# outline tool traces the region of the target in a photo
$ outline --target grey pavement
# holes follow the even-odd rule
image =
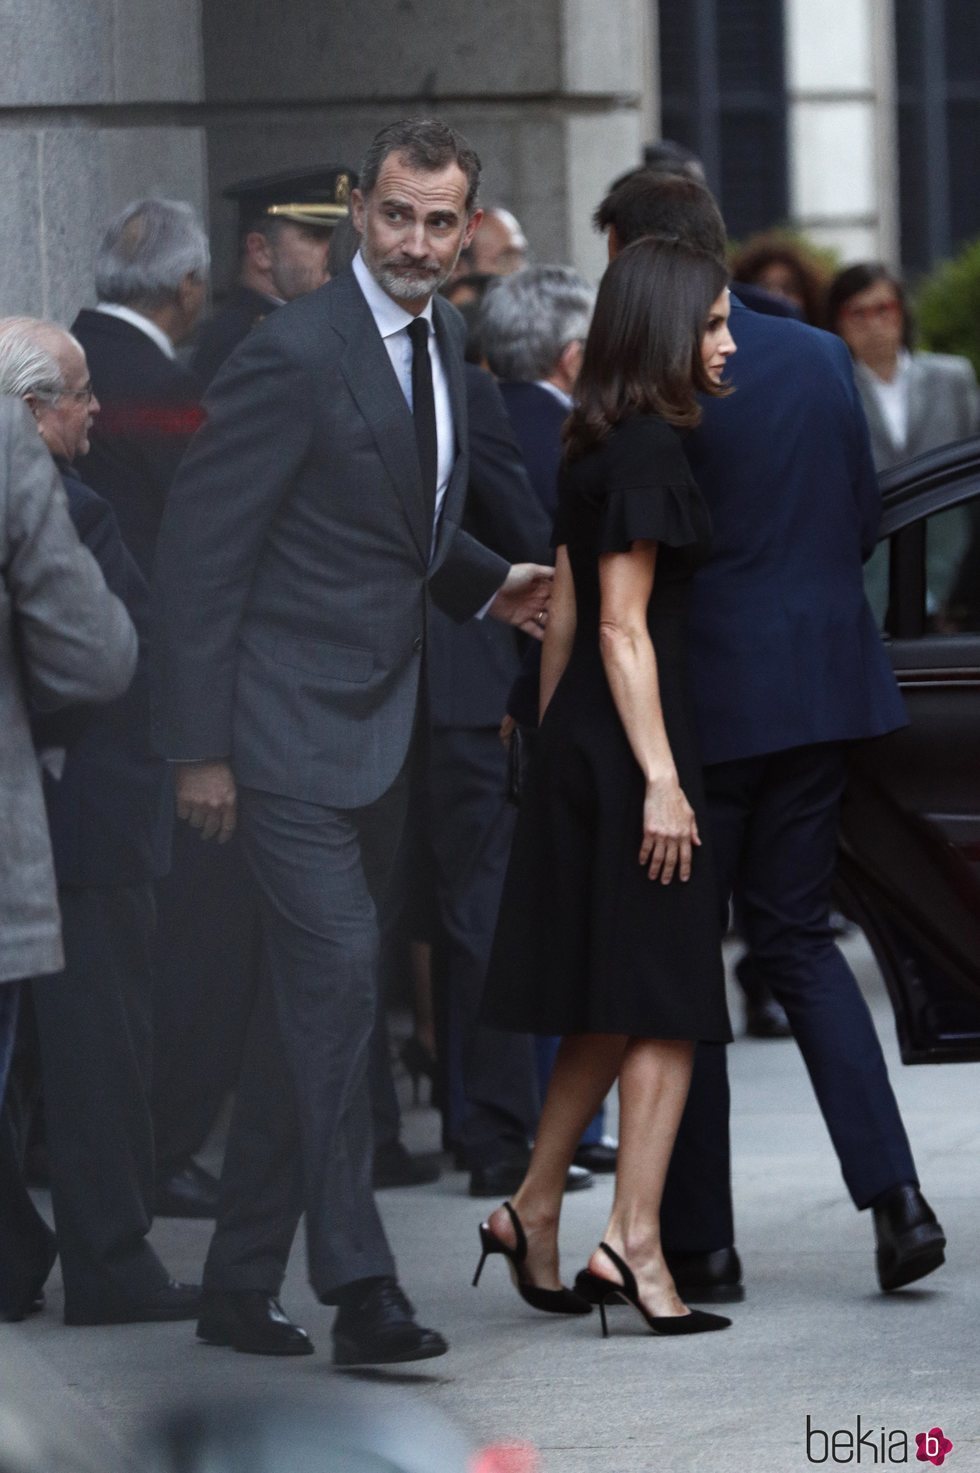
[[[612,1335],[602,1343],[596,1315],[572,1323],[534,1313],[516,1297],[500,1260],[489,1260],[478,1291],[469,1287],[478,1251],[476,1228],[484,1205],[468,1200],[464,1175],[450,1172],[431,1187],[380,1194],[402,1275],[423,1320],[447,1333],[450,1355],[395,1376],[380,1371],[371,1379],[447,1414],[477,1445],[513,1440],[538,1448],[541,1473],[749,1473],[795,1473],[814,1464],[859,1466],[856,1442],[806,1440],[806,1424],[825,1433],[865,1433],[860,1467],[901,1463],[903,1431],[909,1440],[908,1463],[918,1467],[913,1435],[939,1425],[952,1440],[951,1473],[980,1468],[978,1209],[980,1205],[977,1068],[969,1065],[903,1068],[898,1061],[891,1013],[873,962],[860,938],[845,945],[874,1011],[926,1191],[948,1232],[948,1264],[920,1287],[883,1297],[876,1289],[869,1218],[850,1207],[795,1044],[741,1040],[731,1050],[737,1236],[746,1271],[747,1301],[730,1309],[735,1325],[724,1334],[677,1340],[654,1338],[627,1308],[612,1311]],[[77,1448],[92,1437],[91,1469],[104,1473],[113,1454],[131,1455],[147,1419],[177,1399],[296,1390],[314,1396],[338,1375],[329,1368],[330,1311],[315,1304],[306,1288],[302,1248],[297,1245],[282,1300],[314,1336],[317,1356],[280,1362],[197,1345],[190,1325],[71,1329],[60,1324],[61,1286],[53,1276],[45,1313],[20,1326],[0,1326],[0,1400],[23,1406],[53,1429],[70,1429]],[[567,1199],[561,1228],[566,1281],[586,1258],[604,1224],[612,1187],[608,1180]],[[191,1280],[198,1273],[209,1237],[207,1223],[159,1221],[152,1238],[174,1274]],[[437,1148],[437,1117],[425,1106],[406,1110],[406,1140],[416,1150]]]

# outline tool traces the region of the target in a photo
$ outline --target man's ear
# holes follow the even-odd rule
[[[607,228],[607,255],[610,262],[616,258],[620,251],[620,245],[615,226],[611,224]]]
[[[584,345],[581,340],[575,339],[566,344],[562,350],[558,360],[558,368],[569,393],[573,393],[581,367],[584,351]]]
[[[366,202],[363,190],[356,188],[351,191],[349,205],[351,222],[359,235],[363,235]]]
[[[467,249],[471,243],[476,232],[484,218],[484,210],[478,207],[469,217],[464,232],[460,249],[461,251]]]
[[[264,233],[256,230],[248,232],[245,239],[245,254],[261,271],[270,269],[272,262],[272,255],[268,239]]]

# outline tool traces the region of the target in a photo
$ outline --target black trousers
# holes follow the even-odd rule
[[[407,807],[411,766],[409,762],[391,788],[376,802],[362,809],[338,810],[243,788],[239,795],[244,848],[259,889],[265,960],[250,1019],[241,1076],[225,1156],[218,1220],[205,1268],[206,1289],[279,1291],[301,1211],[305,1210],[310,1281],[321,1301],[334,1304],[341,1289],[354,1280],[395,1273],[394,1262],[374,1200],[371,1182],[373,1143],[368,1072],[378,1006],[380,936]]]
[[[726,920],[729,897],[737,885],[745,938],[757,963],[757,972],[785,1008],[812,1081],[849,1192],[858,1209],[895,1184],[917,1181],[913,1160],[871,1016],[852,973],[835,942],[829,922],[832,879],[836,862],[839,804],[846,777],[846,748],[841,744],[823,744],[706,767],[705,782],[719,890],[719,911]],[[710,1251],[731,1245],[734,1237],[728,1124],[729,1092],[725,1047],[703,1044],[697,1050],[691,1090],[669,1170],[662,1214],[664,1245],[676,1251]]]
[[[59,892],[66,963],[65,972],[30,983],[39,1039],[53,1210],[65,1289],[66,1313],[86,1317],[149,1295],[167,1283],[168,1275],[147,1240],[153,1184],[153,1140],[148,1091],[151,1056],[151,952],[154,912],[151,884],[105,888],[61,888]],[[52,1255],[52,1237],[25,1190],[8,1110],[0,1123],[0,1305],[18,1297],[22,1288],[40,1279]]]
[[[233,1088],[240,1069],[248,1017],[257,977],[260,952],[257,893],[237,834],[225,845],[203,842],[196,830],[181,822],[175,828],[171,872],[156,884],[158,923],[155,937],[153,1019],[154,1045],[152,1101],[158,1178],[166,1179],[200,1149],[212,1129],[224,1099]]]
[[[438,924],[436,969],[442,994],[447,1060],[447,1135],[460,1145],[469,1168],[490,1164],[525,1152],[538,1123],[539,1099],[532,1037],[487,1027],[479,1021],[485,980],[512,840],[516,811],[506,796],[506,754],[495,729],[436,728],[430,734],[428,798]]]

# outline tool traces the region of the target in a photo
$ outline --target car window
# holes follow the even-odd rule
[[[888,584],[889,564],[891,541],[880,542],[864,568],[865,591],[877,626],[880,631],[885,631],[888,602]]]
[[[980,629],[980,497],[961,505],[943,510],[926,519],[926,628],[933,633],[975,632]]]
[[[942,509],[910,526],[921,528],[924,563],[924,606],[919,596],[914,595],[904,575],[898,587],[898,595],[907,617],[912,597],[917,611],[916,628],[926,635],[980,632],[980,500],[979,496],[954,506]],[[895,611],[889,608],[889,571],[894,555],[894,538],[880,544],[865,567],[865,590],[878,628],[884,633],[894,633]]]

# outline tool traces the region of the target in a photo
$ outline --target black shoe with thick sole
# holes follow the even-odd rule
[[[333,1329],[333,1363],[340,1367],[352,1367],[396,1364],[433,1358],[447,1353],[448,1345],[441,1333],[416,1324],[412,1305],[394,1278],[380,1277],[366,1282],[363,1296],[339,1306]]]
[[[196,1336],[204,1343],[231,1348],[242,1353],[273,1356],[312,1355],[314,1346],[307,1332],[288,1318],[276,1297],[264,1291],[218,1291],[208,1290],[202,1296]]]
[[[425,1185],[438,1180],[441,1174],[441,1166],[433,1156],[416,1156],[411,1154],[399,1140],[381,1145],[375,1150],[372,1181],[374,1189],[385,1189]]]
[[[710,1252],[698,1252],[686,1253],[665,1251],[665,1257],[679,1294],[686,1301],[700,1303],[736,1303],[744,1301],[745,1291],[742,1282],[742,1266],[734,1246]]]
[[[616,1172],[618,1155],[618,1147],[602,1140],[591,1144],[581,1145],[576,1149],[573,1159],[575,1165],[596,1174],[610,1174]]]
[[[901,1288],[930,1274],[944,1263],[946,1239],[942,1228],[918,1187],[912,1184],[902,1184],[880,1195],[872,1204],[876,1244],[876,1264],[880,1288],[886,1292]]]
[[[201,1310],[201,1286],[185,1284],[172,1280],[166,1284],[140,1295],[130,1297],[117,1291],[109,1294],[92,1304],[83,1307],[67,1298],[63,1322],[72,1326],[174,1322],[196,1318]]]
[[[218,1179],[192,1159],[168,1176],[157,1181],[154,1198],[154,1212],[156,1217],[167,1217],[201,1219],[213,1218],[217,1215],[219,1192],[219,1183]]]
[[[499,1199],[511,1197],[516,1193],[527,1172],[528,1158],[496,1162],[472,1168],[470,1176],[469,1197],[480,1199],[488,1198]],[[589,1188],[594,1185],[593,1173],[581,1166],[572,1164],[566,1176],[565,1191],[569,1192]]]
[[[787,1039],[793,1036],[790,1022],[782,1005],[768,993],[765,997],[754,1001],[747,998],[745,1009],[745,1032],[747,1036],[759,1039]]]

